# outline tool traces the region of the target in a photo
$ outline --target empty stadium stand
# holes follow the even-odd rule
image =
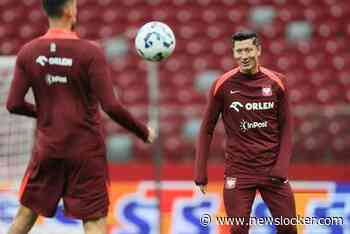
[[[348,1],[342,0],[117,0],[79,0],[79,24],[77,29],[81,37],[99,41],[103,44],[107,38],[124,37],[130,50],[123,58],[115,57],[110,60],[111,68],[117,91],[124,104],[130,107],[132,112],[147,121],[147,106],[149,102],[147,90],[147,72],[145,64],[137,55],[133,47],[133,39],[138,28],[146,22],[156,20],[165,22],[174,30],[177,40],[177,46],[173,55],[159,65],[162,146],[165,159],[175,162],[193,159],[194,139],[186,135],[186,124],[193,119],[200,119],[205,103],[207,92],[196,89],[197,75],[208,70],[222,73],[234,66],[231,56],[231,34],[237,30],[253,27],[261,35],[263,48],[262,64],[286,74],[288,78],[293,109],[296,118],[295,145],[294,160],[303,162],[308,161],[341,162],[350,159],[350,123],[349,119],[350,85],[350,47],[348,41],[350,37],[350,9]],[[15,55],[23,44],[44,33],[48,25],[38,0],[0,0],[0,55]],[[223,160],[224,132],[221,125],[213,141],[212,160]],[[136,139],[133,145],[133,160],[150,160],[149,151]],[[105,117],[107,134],[111,135],[127,133]]]

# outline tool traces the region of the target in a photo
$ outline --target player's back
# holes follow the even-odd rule
[[[79,39],[74,33],[57,30],[50,30],[47,34],[40,38],[36,39],[24,46],[19,54],[18,60],[21,62],[25,76],[29,81],[33,91],[37,110],[37,124],[36,139],[34,150],[38,151],[42,155],[53,157],[73,157],[85,154],[89,155],[104,154],[105,149],[100,120],[98,101],[96,95],[92,92],[90,80],[91,66],[95,53],[100,52],[98,47],[88,41]]]

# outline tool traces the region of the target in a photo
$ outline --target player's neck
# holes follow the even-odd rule
[[[61,20],[55,20],[49,19],[49,28],[52,29],[60,29],[66,31],[71,31],[72,27],[71,23],[69,22],[68,22]]]

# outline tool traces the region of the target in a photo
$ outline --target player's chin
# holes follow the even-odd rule
[[[253,66],[250,64],[241,64],[240,66],[242,71],[246,73],[248,72],[248,73],[252,70]]]

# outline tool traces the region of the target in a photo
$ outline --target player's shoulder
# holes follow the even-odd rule
[[[17,58],[18,60],[23,59],[29,55],[33,53],[31,52],[36,49],[35,48],[38,42],[38,38],[35,38],[26,43],[22,45],[17,53]]]
[[[101,44],[96,41],[84,39],[81,39],[81,43],[87,48],[94,51],[102,51],[102,47]]]
[[[266,75],[269,79],[273,80],[282,90],[285,90],[286,88],[286,76],[283,74],[274,70],[269,69],[261,66],[260,68],[259,68],[262,73]]]
[[[23,45],[18,52],[18,54],[22,54],[27,52],[28,51],[32,51],[40,47],[45,44],[45,38],[42,36],[35,38],[28,42]],[[97,43],[94,43],[88,40],[78,38],[79,43],[79,47],[83,47],[85,49],[98,50],[98,48]]]
[[[81,44],[81,48],[87,56],[87,57],[91,58],[98,57],[103,57],[104,55],[104,53],[102,45],[96,41],[89,40],[83,39],[82,38]]]
[[[221,75],[214,81],[212,89],[213,89],[213,95],[215,95],[223,85],[223,84],[231,78],[238,74],[239,72],[239,67],[232,69],[228,71]]]

